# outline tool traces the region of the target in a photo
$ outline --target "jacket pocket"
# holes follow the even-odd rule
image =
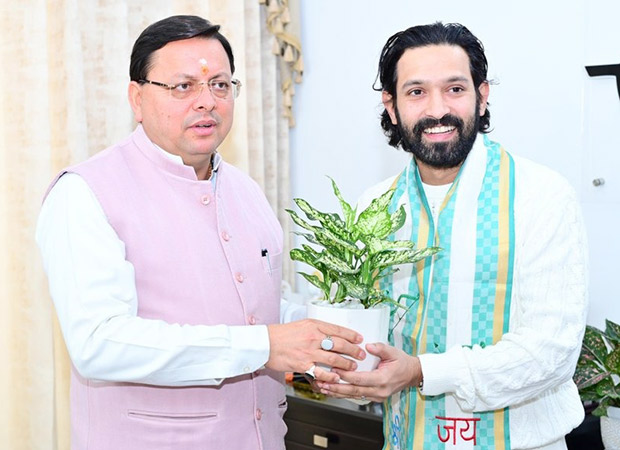
[[[153,411],[127,410],[127,414],[128,418],[132,419],[152,421],[165,421],[169,422],[186,421],[202,421],[216,419],[218,414],[215,412],[194,412],[190,413],[180,412],[171,413],[167,412]]]
[[[118,434],[108,439],[110,444],[101,448],[119,450],[129,450],[148,449],[171,450],[222,449],[227,448],[230,437],[224,431],[227,427],[221,423],[221,417],[215,412],[204,411],[194,412],[180,412],[137,410],[126,410],[126,417]],[[247,446],[243,448],[251,448]]]
[[[263,267],[264,271],[270,275],[272,275],[277,272],[278,274],[282,268],[282,250],[278,253],[269,253],[264,250],[262,252],[261,260]]]

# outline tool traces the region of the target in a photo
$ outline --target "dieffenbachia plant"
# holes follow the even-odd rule
[[[317,210],[306,201],[299,198],[293,199],[299,208],[307,216],[307,221],[298,216],[293,210],[287,210],[295,223],[306,231],[298,234],[314,245],[302,244],[301,248],[291,250],[290,255],[293,260],[305,263],[316,269],[320,275],[299,273],[309,282],[321,290],[325,299],[331,303],[339,303],[348,298],[358,299],[366,309],[383,302],[397,304],[394,300],[378,288],[379,280],[397,271],[396,265],[416,262],[433,255],[442,249],[437,247],[415,248],[415,244],[408,240],[393,240],[393,234],[404,225],[406,216],[404,205],[391,214],[389,208],[395,190],[391,189],[373,200],[367,208],[358,215],[356,209],[344,200],[334,180],[331,179],[333,190],[341,205],[343,217],[336,213],[325,213]]]
[[[593,326],[587,325],[582,343],[581,351],[575,373],[573,378],[579,390],[582,401],[596,401],[599,405],[592,413],[597,416],[606,416],[608,406],[620,407],[620,326],[610,320],[606,320],[605,332]]]

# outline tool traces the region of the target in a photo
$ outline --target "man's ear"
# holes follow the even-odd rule
[[[134,113],[135,122],[142,123],[142,93],[142,86],[138,83],[134,81],[131,81],[128,87],[128,97],[130,105]]]
[[[487,107],[487,103],[489,95],[490,90],[488,81],[483,81],[480,85],[478,89],[479,90],[480,98],[480,106],[479,115],[482,116],[485,114]]]
[[[397,120],[395,112],[394,103],[394,99],[391,94],[390,94],[386,91],[382,91],[382,101],[384,106],[390,117],[392,124],[396,125],[397,124]]]

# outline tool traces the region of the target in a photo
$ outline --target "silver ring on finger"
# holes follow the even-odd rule
[[[360,399],[362,401],[366,401],[366,398],[363,394]]]
[[[321,342],[321,348],[326,351],[331,351],[334,347],[334,343],[331,336],[327,335]]]
[[[314,381],[316,378],[314,372],[316,368],[316,365],[313,364],[309,369],[305,371],[305,374]]]

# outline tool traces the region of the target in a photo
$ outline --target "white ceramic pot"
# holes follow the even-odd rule
[[[360,347],[366,351],[365,345],[368,343],[374,343],[379,342],[384,343],[388,343],[388,337],[390,314],[390,309],[388,305],[382,304],[370,309],[352,309],[329,306],[330,305],[320,305],[310,302],[307,306],[308,318],[315,319],[331,323],[352,329],[360,333],[364,339]],[[375,369],[379,362],[379,358],[373,355],[367,353],[366,359],[362,361],[356,360],[358,366],[357,371],[369,371]]]
[[[606,450],[620,450],[620,407],[608,407],[607,413],[607,417],[601,417],[600,420],[601,434],[602,440]]]

